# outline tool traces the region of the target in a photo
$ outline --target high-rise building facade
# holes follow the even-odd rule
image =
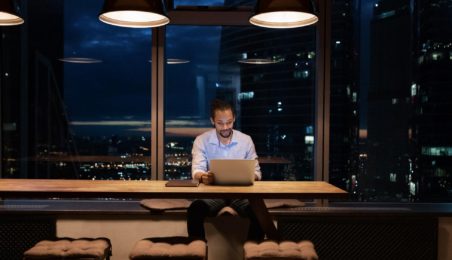
[[[414,83],[411,87],[411,94],[415,109],[413,129],[413,135],[415,139],[417,158],[416,162],[417,180],[419,184],[419,199],[423,201],[448,201],[452,200],[452,134],[452,98],[452,25],[452,0],[419,0],[415,2],[416,6],[415,20],[417,28],[416,33],[417,40],[415,47],[416,60],[414,60]]]
[[[229,79],[231,88],[238,88],[238,106],[240,110],[238,126],[242,130],[252,136],[257,151],[260,158],[267,159],[267,166],[264,162],[264,178],[275,180],[313,180],[313,160],[314,126],[313,122],[315,67],[315,26],[301,29],[294,29],[290,32],[258,28],[252,26],[239,29],[233,28],[223,28],[221,49],[220,68],[223,72],[230,71],[237,76],[237,80]],[[265,167],[272,164],[276,167]]]

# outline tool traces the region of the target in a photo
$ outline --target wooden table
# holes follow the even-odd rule
[[[267,236],[272,239],[279,239],[279,235],[271,217],[264,203],[263,199],[290,198],[297,199],[346,198],[347,192],[328,183],[315,181],[263,181],[255,182],[253,186],[220,186],[200,185],[197,187],[165,187],[166,181],[130,181],[108,180],[55,180],[33,179],[0,179],[0,198],[143,198],[245,198],[249,200],[250,204]]]

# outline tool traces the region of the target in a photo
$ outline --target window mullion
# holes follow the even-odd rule
[[[164,75],[165,57],[164,53],[165,33],[165,28],[154,28],[152,35],[152,84],[151,88],[152,88],[151,132],[151,165],[152,179],[163,180],[164,166],[165,159],[164,156]]]

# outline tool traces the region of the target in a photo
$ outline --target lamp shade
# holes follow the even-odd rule
[[[113,25],[125,27],[140,28],[145,28],[162,26],[168,24],[170,20],[166,15],[166,10],[161,0],[105,0],[103,8],[99,18],[102,22]]]
[[[315,23],[318,21],[318,17],[314,13],[314,7],[311,1],[312,0],[258,0],[255,9],[255,13],[249,20],[250,23],[257,26],[271,28],[293,28],[307,26]]]
[[[13,2],[10,0],[1,0],[0,3],[0,26],[6,26],[19,25],[23,23],[24,23],[24,21],[16,12],[14,8]]]

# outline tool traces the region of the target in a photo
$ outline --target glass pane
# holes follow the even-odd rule
[[[299,29],[283,30],[266,29],[254,27],[198,26],[167,26],[167,34],[166,51],[168,63],[174,59],[186,60],[184,64],[168,64],[166,68],[165,102],[166,130],[165,142],[166,146],[166,158],[165,179],[180,179],[191,178],[191,149],[194,138],[199,134],[211,128],[209,111],[211,100],[215,98],[223,99],[233,103],[237,112],[235,128],[251,136],[255,144],[262,169],[264,180],[313,180],[314,91],[315,71],[315,27]]]
[[[452,116],[452,90],[450,86],[452,79],[452,19],[450,15],[452,7],[448,1],[414,1],[391,0],[371,1],[359,1],[355,4],[351,1],[334,1],[333,12],[331,130],[330,165],[330,181],[350,191],[352,195],[351,199],[359,201],[428,202],[444,202],[452,200]]]
[[[151,82],[150,78],[151,64],[151,30],[116,27],[102,23],[97,19],[104,1],[98,0],[48,0],[45,9],[39,1],[22,1],[20,5],[26,24],[12,28],[3,28],[2,53],[11,53],[2,57],[2,151],[3,165],[2,178],[70,178],[93,179],[150,179],[150,104]]]

